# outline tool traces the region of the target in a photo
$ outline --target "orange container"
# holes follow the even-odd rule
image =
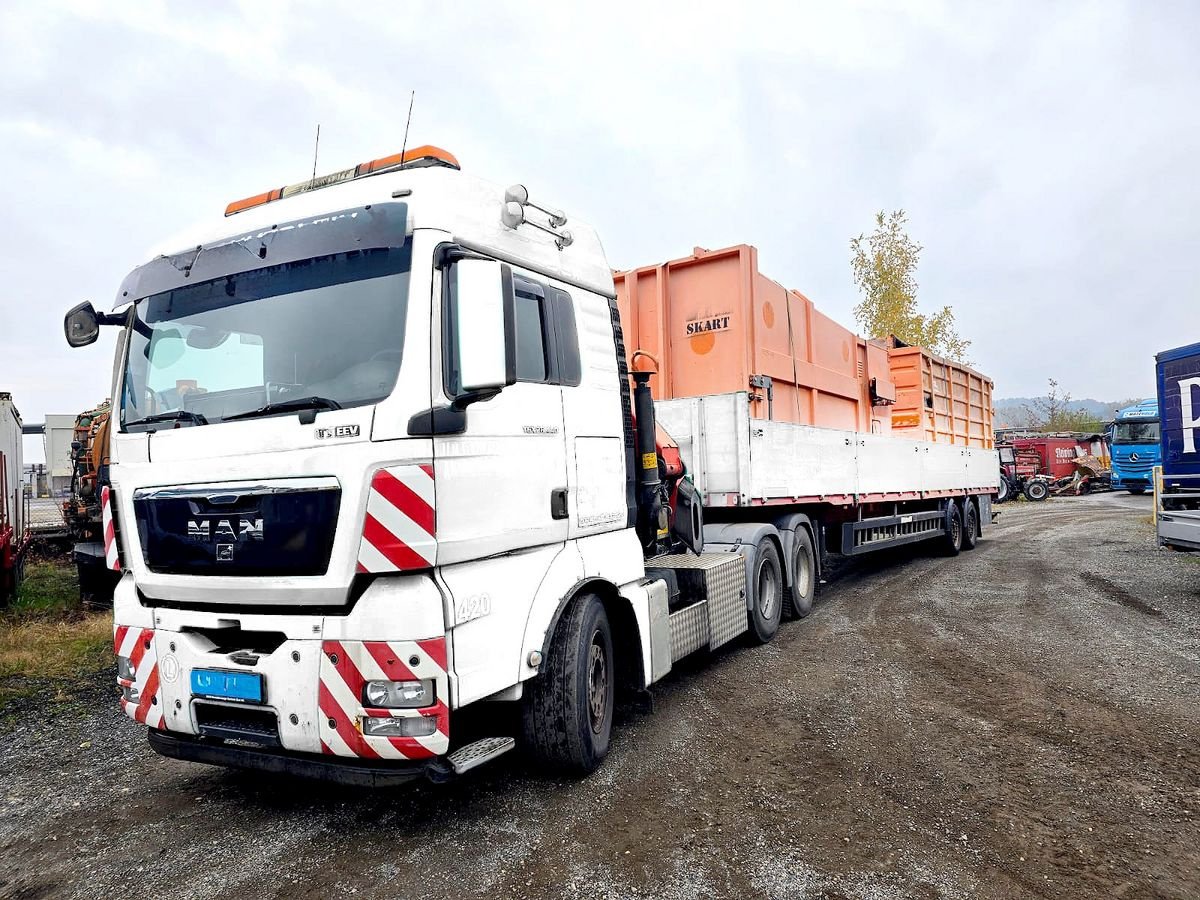
[[[891,427],[893,434],[914,439],[990,449],[994,447],[992,381],[974,370],[955,362],[932,355],[922,348],[900,345],[893,339],[888,354],[892,380],[896,387],[896,401],[891,410]]]
[[[885,345],[858,337],[817,310],[806,296],[785,288],[758,272],[757,250],[745,244],[714,251],[697,248],[691,257],[613,274],[628,353],[640,349],[656,356],[660,374],[650,382],[655,399],[665,399],[744,391],[750,392],[752,417],[879,433],[889,431],[891,410],[887,404],[895,398]]]

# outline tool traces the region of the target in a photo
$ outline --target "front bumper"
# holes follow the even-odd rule
[[[262,749],[230,744],[195,736],[173,733],[151,728],[148,733],[148,742],[152,749],[163,756],[192,762],[322,780],[348,786],[371,788],[392,787],[424,777],[434,781],[444,781],[449,771],[445,764],[435,760],[415,762],[344,760],[334,757],[277,749]]]

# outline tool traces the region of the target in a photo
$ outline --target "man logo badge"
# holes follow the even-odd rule
[[[234,545],[230,544],[216,544],[216,561],[221,562],[233,561],[234,557]]]
[[[316,438],[320,440],[342,438],[352,438],[360,436],[360,427],[357,423],[352,425],[343,425],[332,427],[321,427],[316,429]]]

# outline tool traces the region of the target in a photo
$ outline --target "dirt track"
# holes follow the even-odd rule
[[[738,649],[677,673],[656,690],[657,712],[624,723],[605,768],[583,783],[546,780],[511,757],[455,785],[370,794],[215,770],[156,757],[111,700],[108,673],[48,722],[34,709],[0,728],[0,896],[218,896],[589,897],[1198,897],[1200,887],[1200,560],[1154,551],[1146,498],[1109,495],[1007,506],[978,549],[953,561],[931,556],[858,564],[825,587],[810,619],[786,626],[769,647]]]

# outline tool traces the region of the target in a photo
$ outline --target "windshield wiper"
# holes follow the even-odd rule
[[[208,420],[204,415],[188,410],[181,409],[155,414],[124,423],[126,428],[133,426],[151,424],[172,421],[186,421],[196,425],[208,425]]]
[[[341,403],[318,395],[269,403],[256,409],[221,417],[225,421],[295,411],[313,410],[315,419],[315,411],[319,409],[326,410],[337,410],[342,408]],[[305,423],[311,425],[311,420]]]

